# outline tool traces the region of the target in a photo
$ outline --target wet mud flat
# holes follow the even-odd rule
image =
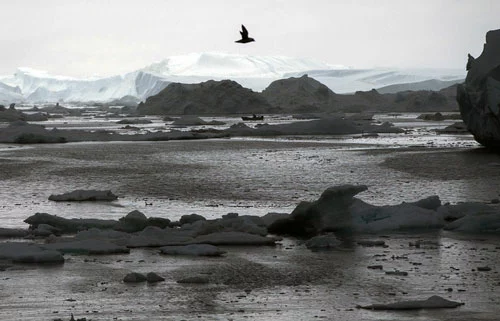
[[[359,241],[383,241],[383,246],[365,246],[357,244],[353,248],[339,251],[311,252],[299,240],[286,238],[275,247],[224,247],[228,254],[218,258],[191,258],[160,255],[156,249],[135,249],[128,255],[86,256],[67,256],[63,266],[31,266],[17,265],[4,268],[0,273],[0,320],[69,320],[70,314],[90,320],[300,320],[497,320],[500,300],[500,278],[498,267],[500,244],[498,237],[467,236],[445,232],[430,232],[425,234],[357,235]],[[357,309],[357,305],[394,302],[404,300],[423,299],[435,295],[466,304],[458,308],[414,311],[376,311]],[[165,281],[154,284],[142,283],[131,285],[123,282],[123,277],[130,271],[146,273],[153,271],[164,277]],[[176,282],[182,278],[200,275],[210,280],[208,284],[182,284]]]
[[[367,184],[368,190],[357,197],[373,204],[382,205],[414,201],[430,195],[438,195],[443,202],[455,203],[465,201],[489,202],[500,194],[499,172],[500,156],[472,148],[389,148],[385,146],[345,144],[341,139],[316,141],[250,140],[223,140],[198,141],[83,143],[32,146],[27,148],[13,148],[0,151],[0,194],[0,217],[3,227],[24,227],[23,219],[37,212],[44,212],[65,217],[118,218],[137,208],[149,216],[159,216],[174,220],[185,214],[196,213],[211,219],[234,211],[240,214],[263,215],[269,212],[289,212],[301,201],[315,199],[327,187],[339,184]],[[77,189],[111,190],[120,197],[118,201],[108,204],[57,204],[47,200],[51,194],[60,194]]]

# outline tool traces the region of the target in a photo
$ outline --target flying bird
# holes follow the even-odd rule
[[[241,32],[240,30],[241,38],[243,38],[234,42],[241,43],[246,43],[256,41],[252,38],[248,37],[248,31],[243,24],[242,26],[241,24],[242,30]]]

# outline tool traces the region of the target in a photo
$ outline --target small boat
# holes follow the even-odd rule
[[[264,119],[264,116],[256,116],[254,113],[252,117],[243,116],[241,117],[243,121],[260,121]]]

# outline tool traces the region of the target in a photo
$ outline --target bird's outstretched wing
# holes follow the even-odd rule
[[[242,25],[242,31],[240,31],[240,33],[243,39],[248,38],[248,32],[244,25]]]

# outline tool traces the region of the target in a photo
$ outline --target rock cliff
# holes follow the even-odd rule
[[[473,134],[476,141],[485,146],[495,149],[500,149],[500,29],[487,32],[486,39],[481,55],[475,59],[470,54],[467,64],[468,73],[464,84],[459,85],[457,89],[457,99],[462,117],[469,131]]]

